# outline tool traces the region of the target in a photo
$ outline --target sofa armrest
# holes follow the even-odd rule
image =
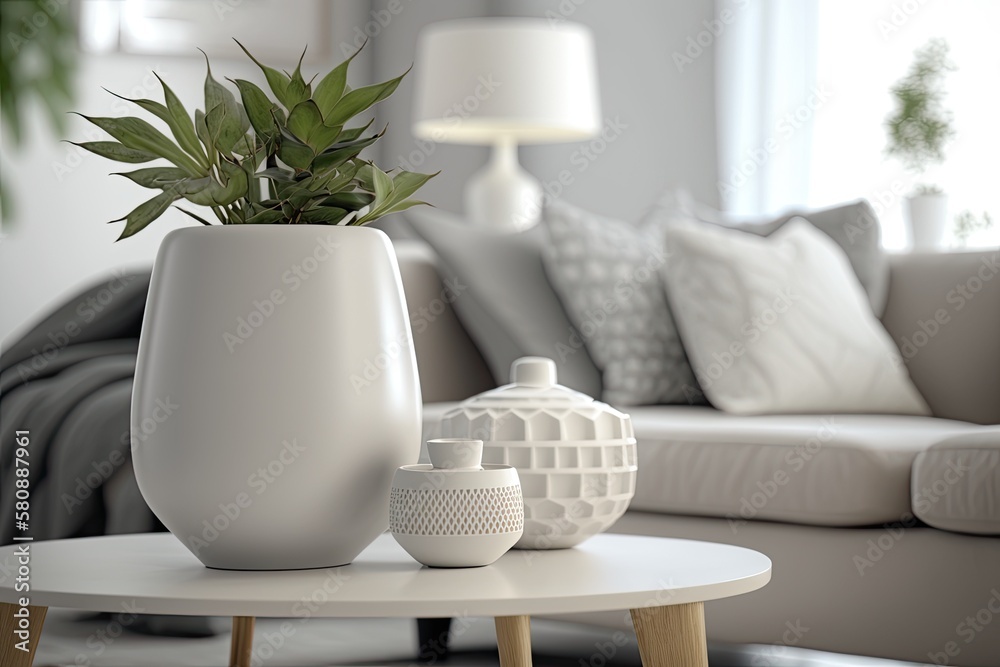
[[[1000,249],[982,251],[926,254],[903,254],[890,256],[890,283],[888,304],[882,321],[899,347],[912,379],[929,404],[935,416],[985,424],[1000,424]]]
[[[492,376],[478,349],[455,314],[452,303],[464,294],[456,294],[452,286],[443,283],[437,268],[436,257],[432,250],[421,241],[395,238],[394,243],[409,314],[418,366],[423,403],[432,403],[460,400],[495,386]]]

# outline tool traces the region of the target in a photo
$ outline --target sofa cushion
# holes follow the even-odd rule
[[[655,512],[729,518],[736,529],[744,520],[772,520],[823,526],[862,526],[912,520],[910,485],[911,468],[917,455],[932,445],[953,436],[976,432],[980,427],[968,423],[914,416],[852,415],[790,415],[738,416],[699,406],[655,406],[630,409],[638,443],[638,490],[630,508]]]
[[[453,304],[456,313],[484,357],[497,383],[507,383],[512,362],[521,356],[545,356],[555,360],[560,383],[595,397],[601,394],[601,376],[548,281],[543,266],[542,254],[547,240],[543,229],[536,227],[521,233],[502,233],[467,224],[459,217],[434,209],[415,208],[406,212],[406,217],[414,230],[433,248],[440,260],[440,267],[458,295]]]
[[[912,470],[912,505],[916,516],[931,526],[952,531],[988,535],[1000,535],[1000,428],[990,428],[948,439],[917,455]]]
[[[662,235],[627,222],[593,214],[561,202],[554,202],[546,207],[543,219],[550,241],[544,260],[546,272],[568,315],[580,332],[594,362],[602,371],[603,387],[602,400],[615,405],[690,404],[692,398],[704,404],[661,286],[658,273],[666,259],[662,245]]]
[[[881,248],[881,227],[873,207],[866,200],[858,200],[820,209],[792,209],[777,215],[754,218],[736,218],[697,201],[686,190],[666,190],[647,215],[644,224],[655,224],[658,219],[671,219],[679,215],[693,217],[699,220],[767,237],[796,217],[804,218],[834,241],[843,249],[868,296],[873,312],[880,316],[886,309],[889,286],[889,269],[888,258]]]
[[[853,527],[914,522],[910,480],[916,457],[936,443],[987,432],[975,424],[927,417],[867,415],[792,415],[738,416],[701,406],[643,406],[629,409],[638,441],[638,474],[636,494],[629,509],[661,513],[728,518],[735,531],[747,520],[769,520],[820,526]],[[424,439],[441,437],[440,418],[458,403],[425,404],[424,409]],[[993,525],[996,530],[998,497],[997,477],[993,477]],[[985,515],[992,501],[983,493],[979,515]],[[999,441],[997,429],[989,431]]]
[[[794,218],[767,238],[694,220],[676,221],[666,229],[666,247],[671,260],[663,265],[664,284],[681,336],[702,390],[714,406],[731,413],[748,414],[824,412],[929,415],[929,409],[909,378],[897,348],[875,315],[842,247],[803,218]]]

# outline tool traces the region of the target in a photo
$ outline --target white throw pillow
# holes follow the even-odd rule
[[[665,233],[669,260],[662,265],[665,287],[686,350],[704,393],[717,408],[737,414],[822,412],[888,413],[926,415],[931,411],[910,380],[897,348],[875,315],[843,249],[804,219],[796,218],[766,238],[695,221],[672,224]]]

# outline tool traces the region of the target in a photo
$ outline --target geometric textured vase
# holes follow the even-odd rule
[[[441,433],[446,437],[478,438],[484,441],[483,463],[511,465],[517,469],[524,498],[525,525],[523,535],[514,548],[549,549],[572,547],[607,529],[624,514],[634,494],[637,468],[636,441],[629,416],[581,393],[557,384],[554,362],[547,358],[525,357],[513,362],[510,384],[483,393],[466,401],[443,416]]]
[[[365,227],[305,225],[231,225],[179,229],[166,236],[156,259],[143,322],[132,400],[132,452],[138,486],[153,512],[207,567],[250,570],[317,568],[348,564],[388,526],[388,499],[393,474],[399,466],[417,461],[420,449],[421,399],[408,315],[393,248],[383,232]]]

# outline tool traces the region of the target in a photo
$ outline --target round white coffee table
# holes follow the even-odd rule
[[[750,592],[763,586],[770,580],[771,560],[758,552],[735,546],[686,540],[607,534],[594,537],[576,548],[556,551],[511,551],[490,567],[466,569],[431,569],[414,562],[389,535],[382,535],[350,565],[330,569],[263,572],[208,570],[170,533],[99,537],[31,543],[27,577],[30,592],[18,591],[21,544],[0,548],[0,663],[6,667],[30,666],[48,606],[120,613],[232,616],[234,620],[230,665],[242,667],[250,665],[255,617],[495,617],[501,667],[530,666],[529,616],[631,609],[644,667],[707,666],[703,602]],[[28,610],[27,633],[18,638],[16,631],[23,627],[24,609]],[[30,597],[25,608],[20,598]]]

